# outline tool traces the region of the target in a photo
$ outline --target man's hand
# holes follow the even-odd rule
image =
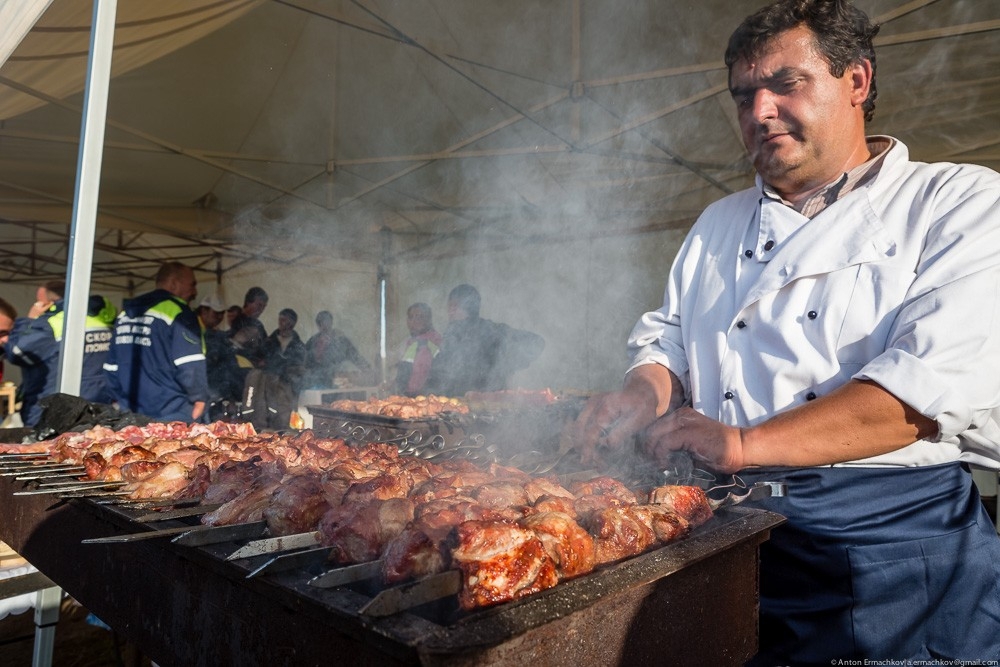
[[[627,389],[622,391],[596,395],[589,400],[571,430],[571,441],[574,448],[580,451],[582,463],[589,465],[597,464],[602,461],[597,451],[601,447],[620,452],[633,437],[656,419],[656,399],[648,393]]]
[[[602,463],[597,448],[605,448],[618,452],[633,442],[635,436],[652,423],[657,417],[674,408],[682,402],[684,393],[679,380],[666,368],[658,364],[646,364],[633,369],[627,374],[622,391],[596,395],[590,399],[570,431],[571,446],[581,452],[581,461],[586,464],[594,465]]]
[[[46,312],[52,305],[52,301],[36,301],[28,311],[27,316],[30,319],[36,319]]]
[[[643,440],[643,446],[648,456],[661,465],[666,465],[671,451],[682,450],[688,452],[696,462],[703,462],[716,471],[724,473],[733,473],[744,467],[742,435],[740,429],[722,424],[703,415],[685,406],[655,421],[646,431]]]
[[[199,421],[201,417],[205,410],[206,403],[203,401],[198,401],[193,404],[192,415],[192,421],[195,422]]]

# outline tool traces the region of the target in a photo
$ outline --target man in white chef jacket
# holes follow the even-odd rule
[[[671,269],[662,308],[641,316],[628,341],[632,364],[621,391],[592,399],[576,424],[585,455],[608,458],[638,436],[648,455],[662,463],[675,450],[686,450],[702,465],[752,481],[785,481],[789,494],[762,505],[789,518],[761,549],[761,648],[755,664],[829,664],[838,659],[939,659],[994,660],[1000,657],[1000,542],[974,488],[967,464],[997,468],[1000,450],[1000,174],[978,166],[910,162],[906,146],[891,137],[864,135],[875,101],[874,37],[878,28],[845,0],[783,0],[747,18],[730,39],[725,58],[742,136],[758,174],[756,186],[710,205],[689,233]]]

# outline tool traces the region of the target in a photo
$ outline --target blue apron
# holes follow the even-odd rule
[[[760,652],[750,665],[830,665],[832,660],[1000,659],[1000,539],[981,502],[967,467],[957,463],[915,468],[845,468],[757,469],[740,473],[745,482],[784,481],[789,495],[753,504],[789,518],[761,547],[760,618]]]

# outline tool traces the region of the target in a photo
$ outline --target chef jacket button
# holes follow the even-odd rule
[[[742,320],[741,320],[736,323],[736,327],[739,329],[743,329],[747,326],[746,322]]]
[[[764,245],[763,247],[765,251],[769,251],[773,249],[776,243],[772,240],[768,240]]]
[[[810,310],[809,312],[808,310],[807,316],[810,320],[814,320],[818,317],[818,313],[814,310]]]
[[[728,400],[732,399],[734,397],[734,393],[730,391],[728,391],[724,393],[724,397],[727,401]]]
[[[753,251],[749,249],[746,249],[743,254],[747,258],[751,258],[753,255]]]
[[[813,392],[811,391],[806,394],[805,398],[809,401],[813,400],[817,398],[817,395]]]

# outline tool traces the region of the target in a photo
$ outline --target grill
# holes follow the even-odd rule
[[[354,412],[347,412],[321,405],[311,405],[306,408],[313,417],[313,429],[320,433],[337,437],[350,437],[369,442],[389,437],[396,437],[417,431],[428,437],[439,436],[440,440],[451,445],[471,437],[480,436],[492,442],[504,443],[529,442],[544,448],[557,446],[561,429],[575,418],[583,407],[583,401],[564,399],[557,404],[546,406],[523,407],[504,410],[480,411],[467,414],[447,413],[431,417],[404,419]]]
[[[782,517],[744,506],[725,508],[686,538],[518,601],[469,613],[459,612],[453,597],[378,619],[360,612],[378,591],[370,581],[332,589],[318,589],[307,583],[317,571],[308,567],[248,578],[262,560],[225,561],[238,543],[189,548],[162,538],[119,544],[80,544],[84,540],[139,532],[152,527],[136,521],[138,513],[84,498],[58,499],[45,495],[13,496],[23,484],[0,478],[0,536],[38,569],[159,663],[193,665],[246,664],[328,665],[339,656],[357,664],[530,664],[561,665],[673,662],[680,664],[741,664],[757,650],[758,548]],[[181,527],[187,519],[157,523],[156,528]]]
[[[531,472],[530,468],[552,464],[545,472],[551,470],[557,460],[564,428],[577,417],[584,404],[583,397],[564,397],[549,405],[496,407],[477,410],[467,414],[447,413],[420,418],[405,419],[364,413],[344,411],[321,405],[306,406],[313,418],[313,430],[320,435],[344,439],[351,443],[392,442],[409,453],[425,458],[463,457],[483,462],[493,461],[516,466]],[[573,472],[566,468],[555,472]]]

